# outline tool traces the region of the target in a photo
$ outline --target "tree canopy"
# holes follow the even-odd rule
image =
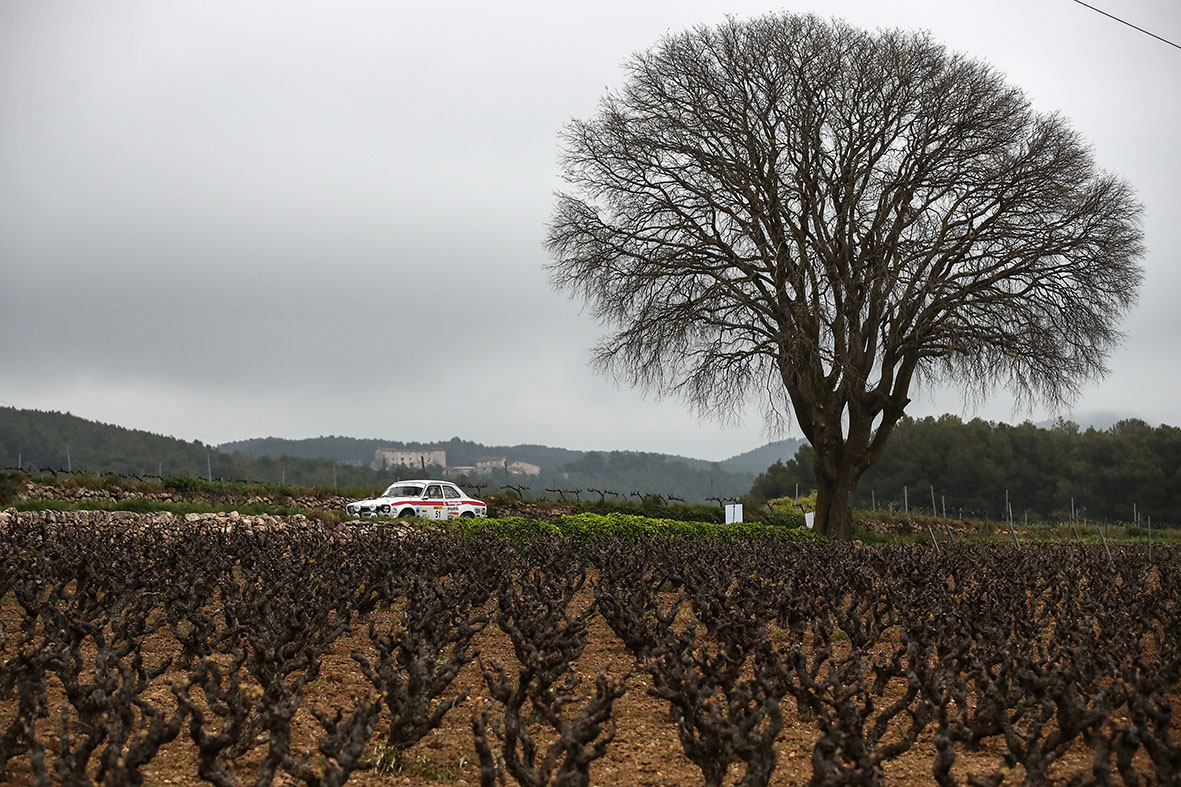
[[[1119,339],[1118,319],[1134,300],[1141,276],[1140,207],[1127,183],[1098,169],[1084,141],[1060,115],[1035,112],[1023,94],[983,62],[950,52],[922,32],[872,32],[811,16],[778,14],[670,35],[626,64],[626,84],[605,96],[595,116],[570,123],[562,138],[567,192],[559,195],[548,235],[553,285],[585,301],[608,330],[593,355],[599,368],[656,393],[681,396],[702,415],[730,419],[756,394],[771,418],[792,417],[814,449],[818,528],[829,535],[848,538],[852,497],[859,477],[880,457],[917,380],[956,383],[976,395],[1003,385],[1023,399],[1070,403],[1085,382],[1104,372],[1104,358]]]

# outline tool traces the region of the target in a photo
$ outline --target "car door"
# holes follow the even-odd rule
[[[461,502],[462,498],[457,488],[449,485],[444,485],[442,489],[444,495],[446,511],[446,518],[455,518],[459,516],[461,512]]]
[[[426,487],[422,501],[419,506],[419,516],[430,519],[442,519],[446,518],[446,513],[445,502],[441,485],[437,484],[431,484]]]

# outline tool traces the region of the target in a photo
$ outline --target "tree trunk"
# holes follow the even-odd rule
[[[853,496],[859,476],[852,467],[843,463],[836,473],[830,476],[823,473],[817,467],[817,497],[814,529],[832,540],[848,541],[852,536],[852,504]]]
[[[882,410],[851,405],[847,432],[842,436],[838,428],[816,429],[817,440],[813,441],[817,497],[814,529],[832,540],[848,541],[852,538],[853,496],[861,476],[883,453],[887,439],[900,419],[909,400],[903,399]],[[874,418],[880,416],[881,421],[875,430],[873,424]]]

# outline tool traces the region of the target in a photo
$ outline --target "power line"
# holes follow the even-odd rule
[[[1134,29],[1151,37],[1176,48],[1181,49],[1180,45],[1133,24],[1125,20],[1079,0],[1073,0],[1074,2],[1111,19]]]

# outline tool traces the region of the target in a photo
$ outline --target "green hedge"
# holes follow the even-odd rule
[[[488,534],[515,540],[527,540],[540,535],[563,535],[554,521],[542,521],[519,517],[505,517],[503,518],[463,518],[448,520],[442,523],[443,528],[449,531],[464,534]],[[440,524],[430,520],[423,520],[430,526]]]
[[[721,524],[725,521],[725,510],[718,505],[689,504],[666,502],[654,497],[650,497],[641,502],[601,501],[583,501],[577,504],[579,512],[606,515],[615,514],[636,515],[654,519],[668,519],[672,520],[710,522]]]
[[[648,518],[643,516],[617,513],[607,514],[581,513],[543,522],[519,517],[451,520],[444,526],[453,532],[470,533],[484,533],[514,539],[527,539],[540,535],[553,535],[571,538],[580,543],[598,537],[621,538],[634,541],[659,536],[675,536],[691,538],[742,538],[751,540],[766,539],[806,542],[824,541],[823,537],[810,531],[755,523],[721,524],[706,522]]]
[[[805,515],[797,511],[786,511],[773,509],[762,515],[762,523],[769,526],[788,528],[804,529],[806,525]]]

